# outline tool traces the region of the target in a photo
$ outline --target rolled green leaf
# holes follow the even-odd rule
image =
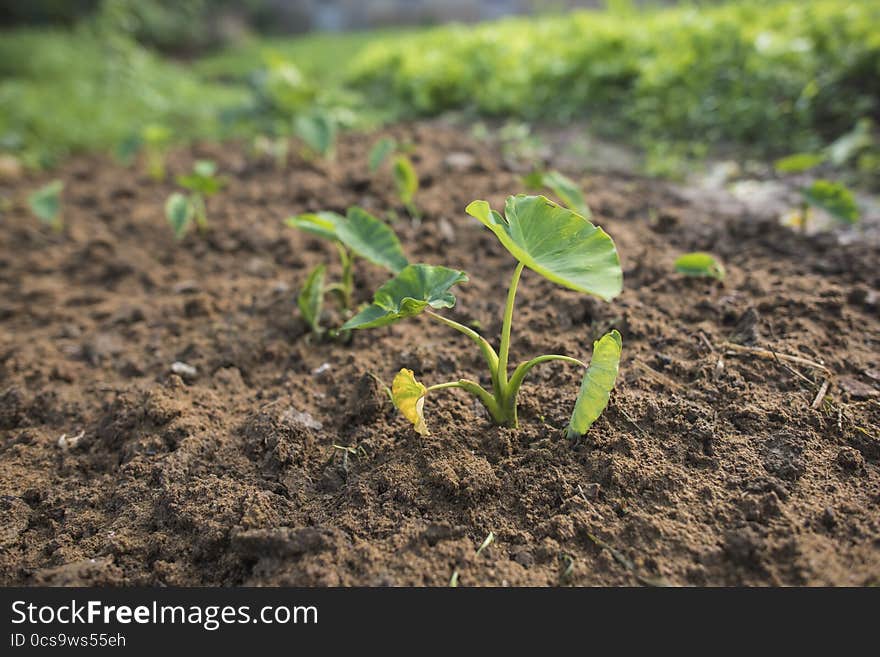
[[[702,252],[695,252],[682,255],[676,259],[674,266],[677,272],[688,276],[697,277],[708,277],[723,280],[725,276],[725,270],[722,264],[715,259],[712,255]]]
[[[618,254],[613,241],[601,228],[595,226],[582,216],[541,196],[516,195],[508,197],[504,216],[491,209],[487,202],[477,200],[468,205],[466,211],[487,226],[514,257],[528,267],[552,281],[570,289],[591,294],[608,301],[622,292],[622,271]]]
[[[173,193],[168,198],[166,202],[165,209],[167,219],[172,228],[175,238],[179,240],[185,235],[194,217],[195,210],[189,199],[184,195],[180,193]]]
[[[616,329],[594,342],[593,353],[590,364],[584,375],[573,413],[566,430],[566,435],[569,440],[574,440],[583,436],[600,416],[608,404],[618,373],[622,344],[620,333]]]
[[[404,155],[400,155],[394,160],[393,173],[394,181],[401,201],[405,205],[411,204],[419,187],[419,181],[414,168],[409,158]]]
[[[383,326],[420,313],[430,306],[435,309],[454,307],[455,297],[448,291],[453,285],[469,280],[464,272],[440,266],[417,264],[407,266],[392,279],[379,288],[374,295],[373,303],[365,308],[342,326],[340,330],[362,329]]]

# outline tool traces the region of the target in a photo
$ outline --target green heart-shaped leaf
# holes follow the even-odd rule
[[[368,167],[371,172],[378,170],[390,154],[394,152],[397,148],[397,143],[395,139],[389,137],[385,137],[377,141],[370,151],[368,157]]]
[[[802,196],[809,205],[820,208],[828,213],[838,221],[853,224],[858,222],[860,213],[852,193],[845,185],[825,180],[817,180],[808,188],[802,190]]]
[[[328,156],[333,150],[336,134],[336,125],[329,117],[323,114],[309,116],[298,116],[294,122],[294,132],[313,152],[323,157]]]
[[[39,219],[43,223],[49,225],[58,230],[62,228],[61,217],[61,195],[64,185],[63,181],[59,180],[54,180],[29,195],[28,202],[31,210]]]
[[[618,374],[622,343],[621,336],[617,330],[613,330],[594,343],[593,352],[590,364],[584,376],[572,416],[566,430],[568,439],[573,440],[583,436],[590,427],[602,413],[607,405]]]
[[[395,273],[400,272],[408,263],[398,238],[394,231],[384,223],[361,208],[357,207],[351,207],[343,221],[339,221],[336,226],[336,232],[337,238],[357,255],[366,259]]]
[[[553,202],[542,196],[508,196],[504,218],[484,201],[475,201],[467,206],[466,211],[486,225],[517,260],[548,279],[570,289],[594,295],[608,301],[622,292],[622,273],[619,257],[613,241],[601,228],[595,226],[578,214]]]
[[[299,229],[321,238],[333,241],[338,240],[337,229],[338,224],[345,220],[343,216],[333,212],[321,212],[317,213],[306,213],[291,217],[285,220],[286,225]]]
[[[524,183],[529,187],[535,189],[546,187],[550,189],[556,197],[560,199],[566,207],[576,212],[588,220],[592,217],[591,212],[578,185],[571,179],[557,171],[542,172],[533,172],[524,178]]]
[[[343,325],[341,330],[372,328],[387,325],[404,318],[419,314],[429,306],[436,309],[454,307],[455,297],[448,291],[453,285],[469,280],[464,272],[440,266],[418,264],[407,266],[377,290],[372,303]]]

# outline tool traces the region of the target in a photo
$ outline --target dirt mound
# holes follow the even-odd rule
[[[232,180],[227,190],[209,201],[210,235],[175,244],[162,212],[171,184],[159,184],[95,156],[75,159],[64,167],[67,234],[52,235],[27,214],[22,198],[38,181],[0,191],[15,199],[0,236],[0,584],[282,585],[446,585],[455,570],[462,585],[765,584],[880,584],[880,368],[877,251],[865,243],[840,246],[827,236],[806,238],[751,216],[710,214],[658,181],[598,175],[581,180],[597,218],[618,243],[625,271],[625,293],[611,305],[587,299],[526,271],[519,289],[512,358],[557,352],[587,358],[593,338],[616,326],[625,338],[621,376],[608,411],[574,449],[561,438],[581,374],[561,364],[540,366],[521,391],[520,429],[494,428],[475,401],[456,391],[437,392],[426,404],[432,436],[421,439],[396,415],[370,372],[388,381],[404,365],[427,383],[482,375],[481,357],[467,340],[422,318],[355,335],[349,344],[314,341],[298,317],[293,298],[311,266],[336,260],[332,247],[281,225],[289,214],[359,205],[384,216],[391,209],[410,260],[459,267],[471,275],[450,315],[496,336],[512,260],[489,233],[462,212],[468,201],[483,197],[496,206],[523,186],[492,149],[440,124],[395,127],[394,136],[414,144],[413,159],[422,179],[422,224],[413,224],[395,201],[388,172],[367,176],[366,159],[373,137],[344,136],[334,164],[293,161],[285,172],[246,158],[237,145],[195,147],[172,157],[171,171],[185,172],[196,157],[211,157]],[[671,270],[675,255],[699,248],[719,255],[729,271],[725,283],[686,279]],[[357,273],[357,300],[365,301],[386,275],[363,262]],[[826,403],[813,403],[826,374],[821,368],[783,358],[784,353],[823,365],[835,375]],[[467,154],[466,164],[448,165],[448,153]],[[491,530],[497,539],[477,556],[476,549]]]

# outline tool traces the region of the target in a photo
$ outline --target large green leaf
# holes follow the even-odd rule
[[[802,196],[808,204],[826,211],[835,219],[840,222],[853,224],[858,222],[860,214],[852,192],[843,184],[825,180],[817,180],[809,187],[802,191]]]
[[[333,241],[338,240],[337,226],[346,219],[339,214],[332,212],[320,212],[318,213],[306,213],[291,217],[285,220],[286,225],[299,229],[321,238]]]
[[[298,296],[297,303],[303,317],[314,333],[320,333],[320,318],[323,304],[324,284],[326,265],[322,264],[316,267],[310,272],[302,289]]]
[[[584,376],[572,416],[566,430],[567,437],[572,440],[582,437],[607,406],[618,373],[622,344],[621,336],[617,330],[613,330],[594,343],[593,352],[590,364]]]
[[[417,264],[407,266],[392,279],[380,287],[376,292],[372,303],[343,325],[341,330],[372,328],[387,325],[404,318],[419,314],[428,307],[438,308],[448,308],[455,305],[455,297],[448,291],[453,285],[469,280],[464,272],[440,266]]]
[[[395,273],[400,272],[408,263],[397,236],[389,226],[359,207],[352,207],[348,211],[344,221],[338,222],[336,226],[336,234],[339,240],[357,255],[366,259]]]
[[[31,210],[38,218],[41,222],[51,226],[57,230],[60,230],[62,226],[61,211],[61,195],[64,185],[63,181],[59,180],[54,180],[29,195],[28,202]]]
[[[595,226],[578,214],[555,203],[542,196],[517,195],[508,197],[504,217],[490,208],[488,202],[477,200],[468,205],[466,211],[488,227],[517,260],[550,280],[568,288],[597,296],[608,302],[622,292],[622,272],[618,254],[612,239],[600,228]]]

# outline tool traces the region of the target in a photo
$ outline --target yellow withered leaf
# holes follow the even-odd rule
[[[404,368],[394,378],[392,384],[392,398],[395,405],[408,421],[412,423],[417,433],[424,436],[429,435],[423,413],[423,408],[427,390],[425,386],[416,380],[412,370]]]

